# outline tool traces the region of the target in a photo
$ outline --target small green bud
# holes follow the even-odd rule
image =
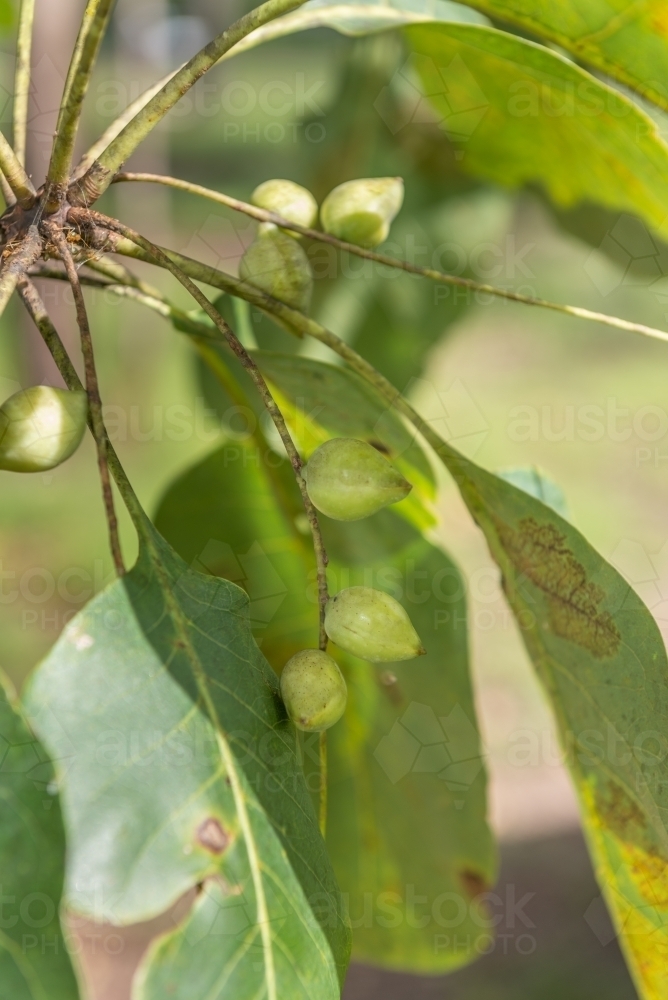
[[[289,180],[273,179],[260,184],[253,192],[251,196],[251,203],[256,206],[275,213],[290,221],[307,228],[311,228],[316,223],[318,212],[318,205],[310,191]],[[296,238],[300,238],[299,234],[283,230]]]
[[[396,661],[410,659],[426,653],[405,609],[392,597],[384,592],[367,587],[355,586],[343,590],[329,600],[326,610],[325,627],[328,637],[341,648],[354,655],[372,662]]]
[[[403,180],[399,178],[369,178],[346,182],[333,189],[325,199],[321,207],[321,221],[324,230],[342,240],[369,249],[378,246],[387,239],[391,223],[401,208],[404,194]]]
[[[310,305],[313,281],[310,265],[302,248],[295,240],[272,225],[266,225],[261,227],[256,238],[248,248],[240,261],[239,272],[241,278],[289,306],[303,312],[307,312]]]
[[[345,710],[347,699],[346,683],[336,662],[326,653],[317,649],[305,649],[294,655],[285,665],[280,678],[280,689],[289,717],[299,729],[310,732],[327,730],[340,720]]]
[[[82,391],[71,391],[38,385],[19,392],[7,399],[0,408],[0,469],[19,472],[41,472],[55,468],[71,456],[81,443],[86,427],[88,403],[86,393]]]
[[[376,448],[364,441],[350,438],[335,438],[319,446],[309,459],[304,471],[309,496],[316,508],[326,515],[336,520],[351,521],[367,517],[388,505],[398,502],[407,496],[412,487],[394,468]]]

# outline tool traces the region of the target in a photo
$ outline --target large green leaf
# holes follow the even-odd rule
[[[638,214],[661,233],[668,233],[668,149],[651,120],[634,103],[553,51],[515,36],[483,26],[454,24],[410,27],[404,29],[414,53],[399,74],[407,85],[416,73],[444,129],[462,149],[461,167],[477,176],[511,186],[539,181],[559,206],[587,200]],[[421,120],[420,96],[417,88],[404,121]]]
[[[665,733],[668,711],[668,661],[659,630],[647,608],[617,572],[601,558],[577,530],[554,511],[502,479],[487,473],[443,444],[438,453],[456,479],[466,503],[485,534],[492,554],[502,571],[504,587],[531,657],[551,699],[579,799],[597,876],[611,910],[637,987],[645,1000],[659,1000],[668,994],[668,783],[665,777],[667,745]]]
[[[204,883],[204,889],[189,918],[153,951],[142,974],[141,996],[151,1000],[185,989],[190,1000],[230,995],[241,1000],[260,996],[333,999],[339,995],[336,965],[342,978],[348,958],[348,931],[341,914],[338,891],[299,764],[293,726],[286,720],[275,677],[253,640],[248,619],[248,598],[236,585],[190,569],[149,526],[138,564],[127,576],[111,585],[74,618],[33,679],[27,703],[35,726],[54,756],[67,744],[70,765],[60,773],[69,847],[68,898],[76,910],[123,924],[159,914],[192,885]]]
[[[479,896],[495,875],[494,853],[485,819],[485,780],[468,671],[465,592],[459,574],[449,559],[395,513],[384,511],[357,524],[347,525],[320,519],[330,559],[329,578],[332,590],[358,582],[389,590],[405,604],[427,648],[427,656],[383,670],[332,649],[348,680],[349,700],[344,719],[328,733],[330,782],[327,843],[353,919],[353,952],[358,958],[392,967],[427,972],[443,971],[474,957],[478,940],[488,934],[488,923]],[[165,494],[156,521],[188,561],[200,550],[203,539],[213,537],[242,562],[251,540],[269,556],[263,564],[268,585],[282,573],[289,590],[262,636],[263,651],[280,668],[285,661],[284,633],[297,625],[296,638],[304,644],[315,644],[317,611],[313,584],[302,562],[289,562],[293,547],[292,523],[301,503],[295,483],[285,478],[292,504],[288,509],[272,495],[272,484],[252,445],[233,445],[246,456],[231,464],[228,443],[187,473]],[[317,734],[304,737],[304,756],[311,787],[317,788]],[[457,925],[458,948],[445,928]],[[282,517],[283,544],[276,533]],[[249,591],[260,583],[248,577]],[[248,502],[253,493],[260,497],[258,503]],[[305,539],[306,562],[312,564]],[[294,613],[301,602],[302,616]]]
[[[446,555],[388,510],[355,525],[323,522],[333,587],[370,584],[389,591],[403,603],[427,651],[425,656],[381,670],[347,655],[341,657],[349,687],[351,705],[342,724],[331,731],[332,760],[328,844],[341,887],[349,893],[355,957],[395,969],[434,973],[450,969],[476,958],[489,943],[492,927],[484,898],[496,878],[495,854],[486,818],[486,781],[469,675],[465,586],[458,571]]]
[[[582,61],[637,90],[646,97],[668,111],[668,11],[664,0],[646,0],[640,3],[628,0],[519,0],[466,0],[472,7],[556,43]]]
[[[65,839],[59,804],[53,780],[53,768],[43,748],[30,731],[17,706],[13,705],[7,692],[0,682],[0,861],[2,876],[2,918],[0,922],[0,996],[13,1000],[75,1000],[79,995],[59,921],[59,910],[64,877]]]

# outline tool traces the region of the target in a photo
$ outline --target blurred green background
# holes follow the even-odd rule
[[[406,124],[412,93],[398,72],[407,57],[398,32],[355,40],[322,30],[272,43],[219,66],[170,116],[128,166],[178,175],[247,199],[257,182],[283,176],[309,186],[320,200],[336,183],[358,176],[402,175],[407,198],[387,250],[498,285],[668,328],[668,252],[639,221],[591,206],[557,212],[537,190],[507,191],[480,184],[466,175],[466,138],[454,149],[434,117]],[[307,248],[317,280],[313,314],[351,342],[398,385],[456,446],[491,470],[536,464],[561,486],[574,524],[629,578],[663,625],[668,618],[668,531],[665,507],[668,442],[667,345],[540,310],[458,292],[333,254],[316,245]],[[358,970],[351,973],[350,997],[474,997],[479,1000],[635,995],[605,924],[579,834],[573,796],[556,747],[550,718],[501,595],[496,572],[451,483],[443,482],[439,536],[466,572],[471,604],[471,638],[479,707],[492,778],[491,817],[504,845],[504,879],[535,894],[535,949],[494,954],[450,980],[416,982]],[[0,664],[20,685],[80,605],[109,580],[112,573],[92,442],[88,441],[66,465],[46,475],[24,477],[0,471]],[[224,433],[244,433],[238,414],[212,412],[192,349],[184,338],[141,306],[87,292],[107,416],[113,440],[146,508],[153,511],[172,477],[216,447]],[[110,37],[90,90],[84,138],[91,142],[143,88],[193,51],[239,11],[213,0],[120,0]],[[100,205],[156,240],[232,271],[255,229],[249,220],[204,201],[151,186],[126,185],[112,189]],[[29,169],[40,182],[80,2],[39,0],[32,107]],[[60,383],[47,355],[16,302],[0,321],[0,391],[4,396],[36,381]],[[254,322],[253,334],[261,346],[333,359],[321,348],[295,341],[265,320]],[[67,344],[76,345],[73,308],[64,287],[41,286]],[[11,121],[12,33],[3,36],[4,125]],[[149,278],[185,308],[191,308],[175,281],[153,272]],[[514,749],[521,733],[529,733],[536,753],[520,767]],[[98,995],[121,1000],[125,993],[98,980]],[[129,557],[135,542],[125,518],[122,537]]]

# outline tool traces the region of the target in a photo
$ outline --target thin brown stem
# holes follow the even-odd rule
[[[159,292],[143,282],[123,266],[109,260],[95,261],[95,270],[100,273],[92,276],[80,270],[79,275],[82,285],[108,291],[119,297],[130,299],[154,311],[168,320],[192,340],[205,363],[236,405],[247,409],[249,405],[248,397],[230,370],[222,355],[220,338],[217,332],[214,337],[210,327],[174,306]],[[302,534],[295,527],[293,505],[273,462],[268,460],[270,447],[259,423],[256,424],[252,434],[268,478],[271,482],[276,497],[290,530],[300,539]],[[54,264],[42,262],[29,269],[29,276],[62,281],[68,280],[64,271]],[[89,260],[86,267],[94,266]]]
[[[78,325],[80,332],[89,407],[97,451],[98,463],[112,555],[117,574],[121,577],[125,572],[118,532],[118,526],[109,471],[107,455],[107,437],[104,424],[90,327],[82,289],[77,269],[64,234],[56,224],[48,225],[48,232],[58,251],[65,268],[74,298]]]
[[[302,470],[302,461],[293,441],[282,414],[254,360],[240,342],[221,315],[198,287],[161,249],[135,231],[115,220],[90,210],[71,209],[67,217],[76,224],[94,223],[120,234],[145,250],[155,262],[169,270],[193,297],[210,318],[242,365],[248,372],[277,430],[285,448],[297,481],[312,535],[317,569],[319,604],[319,647],[324,650],[327,646],[327,637],[324,625],[325,609],[328,598],[328,592],[326,571],[328,560],[315,508],[310,500]]]
[[[668,341],[668,332],[614,316],[571,305],[558,303],[443,272],[433,268],[424,267],[343,241],[329,234],[296,224],[275,213],[254,206],[217,191],[173,177],[148,173],[123,172],[116,175],[113,182],[148,182],[157,183],[197,195],[243,213],[261,222],[270,223],[315,240],[329,244],[341,250],[388,267],[396,268],[417,276],[421,276],[435,282],[465,289],[476,294],[495,297],[525,305],[543,308],[562,313],[573,317],[603,324],[611,327]]]
[[[24,276],[19,282],[18,291],[22,301],[40,333],[68,389],[75,391],[86,391],[77,372],[36,288],[30,279]],[[138,533],[144,538],[147,534],[148,520],[110,441],[105,427],[104,431],[108,460],[115,481]],[[94,436],[92,417],[89,412],[88,425],[92,435]]]

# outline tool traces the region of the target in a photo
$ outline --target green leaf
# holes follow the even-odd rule
[[[664,0],[648,0],[642,3],[634,3],[627,0],[546,0],[467,0],[471,6],[485,13],[559,45],[580,60],[638,91],[641,95],[668,111],[668,17]]]
[[[414,53],[399,74],[405,85],[417,74],[442,126],[462,152],[461,168],[477,176],[512,187],[539,181],[558,205],[566,206],[586,200],[639,215],[660,232],[668,233],[668,150],[651,119],[632,102],[558,54],[526,40],[485,26],[455,25],[410,26],[404,30]],[[406,108],[406,120],[391,127],[399,128],[421,114],[419,93],[416,88]]]
[[[403,602],[427,648],[427,656],[382,670],[329,647],[347,677],[349,700],[344,719],[328,732],[330,782],[327,843],[354,922],[353,949],[356,958],[396,968],[426,972],[444,971],[475,957],[477,942],[490,931],[479,895],[496,875],[491,835],[485,821],[485,780],[468,671],[465,591],[461,577],[449,559],[390,509],[358,523],[346,524],[320,519],[330,559],[329,578],[332,590],[358,582],[387,590]],[[228,443],[189,471],[169,489],[160,506],[156,521],[187,561],[212,537],[243,564],[250,542],[268,556],[258,567],[264,575],[248,573],[244,583],[251,595],[275,590],[275,576],[283,576],[287,593],[262,633],[262,650],[279,669],[286,661],[285,635],[296,627],[301,645],[315,645],[317,614],[309,539],[302,536],[303,561],[294,560],[293,516],[301,501],[293,478],[283,481],[291,499],[288,505],[276,499],[268,465],[260,464],[254,446]],[[318,737],[304,734],[304,756],[310,787],[317,788]],[[445,925],[455,917],[460,946],[455,948]],[[324,365],[294,358],[310,372]],[[336,393],[343,380],[328,382]],[[291,477],[287,461],[281,471]]]
[[[413,490],[407,499],[394,508],[419,527],[427,527],[435,522],[430,506],[435,494],[433,471],[422,449],[415,441],[414,436],[397,415],[379,400],[362,379],[342,369],[312,359],[261,351],[254,354],[255,360],[276,391],[278,402],[300,443],[306,457],[322,442],[334,436],[356,437],[376,445],[413,485]]]
[[[551,699],[577,793],[597,877],[609,907],[639,993],[646,1000],[660,1000],[668,992],[668,829],[668,784],[665,780],[666,753],[665,719],[668,712],[668,663],[662,637],[648,609],[622,578],[566,520],[522,490],[481,469],[444,444],[435,449],[453,475],[502,572],[504,588],[529,653]]]
[[[416,660],[388,665],[383,670],[334,650],[345,672],[350,700],[342,723],[330,730],[330,799],[327,841],[341,887],[349,896],[355,958],[393,969],[425,973],[444,972],[473,960],[488,946],[493,929],[484,899],[496,878],[495,850],[486,820],[486,780],[469,674],[466,598],[463,580],[451,560],[388,509],[362,522],[346,525],[322,519],[333,590],[348,585],[370,585],[391,592],[406,608],[427,652]]]
[[[28,704],[35,727],[55,757],[63,746],[69,747],[69,768],[60,770],[69,849],[68,900],[76,910],[117,923],[131,923],[161,913],[194,884],[204,883],[205,891],[187,920],[150,955],[143,972],[143,998],[171,996],[175,976],[192,1000],[211,996],[214,981],[236,998],[338,998],[337,965],[342,979],[348,958],[349,932],[342,919],[339,895],[298,760],[294,729],[286,720],[275,677],[250,635],[247,596],[234,584],[192,571],[148,525],[138,563],[130,573],[110,586],[74,618],[32,681]],[[205,897],[220,904],[204,935],[201,923]]]
[[[665,779],[668,740],[665,735],[668,712],[668,659],[657,625],[640,598],[572,525],[527,492],[476,466],[425,426],[428,441],[455,480],[502,573],[503,586],[528,651],[551,700],[571,773],[579,796],[585,830],[599,883],[609,906],[640,995],[646,1000],[662,1000],[668,991],[668,783]],[[323,405],[336,405],[324,395],[328,382],[323,380]],[[340,381],[350,373],[338,368]]]
[[[0,683],[0,864],[2,872],[2,920],[0,924],[0,994],[13,1000],[77,1000],[79,994],[59,920],[59,911],[64,875],[65,839],[58,798],[55,791],[53,768],[44,750],[29,729],[13,699]]]
[[[272,452],[262,453],[246,443],[230,440],[171,484],[161,502],[155,518],[156,527],[187,563],[207,573],[229,579],[245,589],[249,597],[250,622],[254,638],[276,671],[299,649],[317,645],[317,594],[311,586],[315,578],[313,556],[309,546],[310,534],[291,468],[287,462]]]
[[[298,10],[277,19],[251,33],[235,46],[224,58],[228,58],[268,41],[312,28],[328,27],[348,36],[359,36],[421,22],[452,22],[487,23],[487,19],[466,6],[445,0],[368,0],[358,3],[341,3],[330,0],[312,0]]]
[[[11,0],[0,0],[0,31],[7,31],[14,26],[16,19],[16,12]]]

